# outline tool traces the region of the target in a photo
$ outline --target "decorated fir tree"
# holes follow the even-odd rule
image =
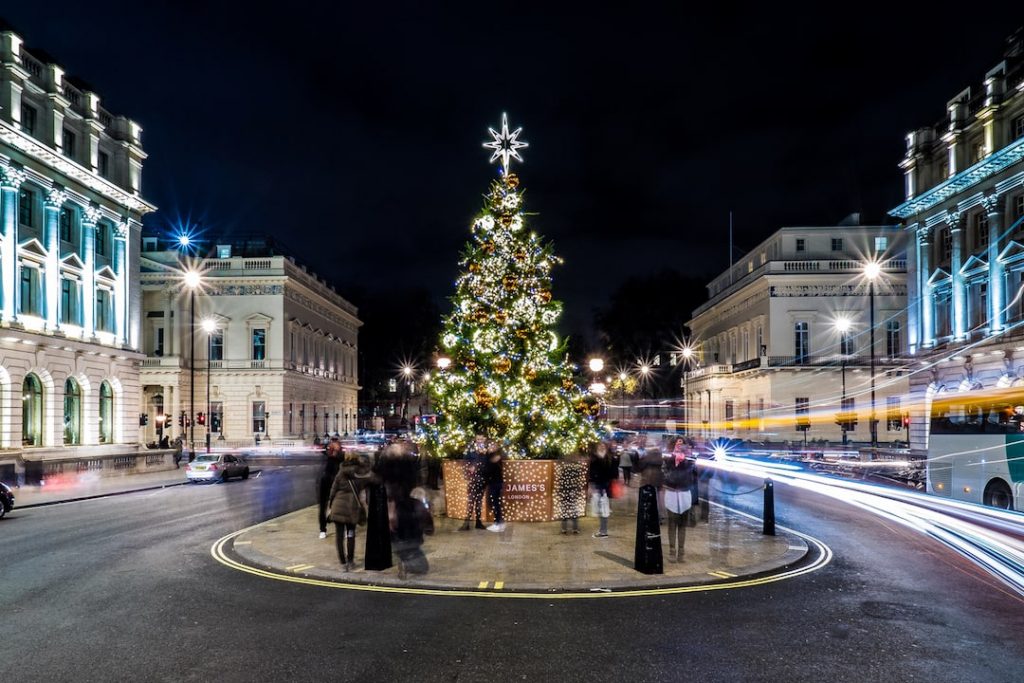
[[[451,313],[444,318],[439,353],[444,360],[430,381],[429,390],[438,415],[436,425],[428,425],[424,440],[433,454],[459,458],[476,435],[483,435],[502,444],[507,455],[514,458],[538,458],[570,453],[596,439],[597,401],[577,387],[565,348],[554,329],[563,308],[552,296],[550,270],[561,261],[548,243],[528,229],[523,208],[524,193],[517,175],[509,171],[509,159],[522,160],[517,150],[528,144],[518,140],[521,128],[509,133],[507,118],[503,115],[501,132],[490,129],[495,141],[484,144],[495,151],[491,161],[501,160],[500,178],[492,182],[481,213],[471,225],[472,235],[463,252]]]

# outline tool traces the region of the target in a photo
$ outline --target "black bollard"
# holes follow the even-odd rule
[[[657,498],[657,491],[653,485],[643,485],[639,491],[634,566],[636,571],[647,574],[663,574],[663,561]]]
[[[765,478],[764,483],[763,518],[763,535],[775,535],[774,489],[772,480]]]

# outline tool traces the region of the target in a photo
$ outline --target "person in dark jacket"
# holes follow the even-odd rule
[[[683,559],[688,513],[693,503],[692,488],[696,480],[694,460],[686,452],[675,452],[667,465],[664,481],[664,502],[668,518],[669,554],[669,562],[679,562]]]
[[[491,444],[486,454],[486,458],[482,467],[482,476],[487,489],[488,503],[494,518],[494,523],[487,527],[487,531],[500,532],[505,530],[502,505],[503,475],[503,454],[498,444]]]
[[[370,472],[368,467],[356,453],[346,455],[332,484],[329,497],[330,518],[336,528],[336,543],[339,560],[347,572],[354,568],[355,535],[356,527],[360,520],[361,512],[365,510],[364,491],[370,482]]]
[[[592,507],[594,515],[598,517],[600,526],[598,531],[592,535],[596,538],[603,538],[608,536],[607,530],[608,518],[610,514],[610,488],[612,480],[617,479],[617,470],[606,443],[600,442],[593,447],[589,460],[588,477],[591,488]]]
[[[657,491],[658,506],[660,519],[664,519],[665,510],[663,492],[662,488],[663,484],[663,469],[664,463],[661,450],[655,447],[647,448],[639,463],[639,473],[641,477],[641,486],[646,485],[652,485]]]
[[[333,438],[324,450],[321,471],[317,481],[319,538],[324,539],[327,535],[327,512],[331,489],[340,467],[344,454],[339,440]]]
[[[372,469],[373,475],[368,486],[368,512],[366,549],[364,565],[366,569],[376,571],[388,569],[392,566],[391,529],[389,518],[389,501],[383,471],[387,467],[383,452],[377,455]]]
[[[467,483],[467,514],[465,522],[458,530],[463,531],[470,531],[470,522],[475,516],[475,529],[485,529],[481,519],[482,511],[482,501],[484,493],[484,483],[482,475],[482,469],[486,459],[487,444],[484,436],[477,436],[467,451],[464,466],[464,470]]]

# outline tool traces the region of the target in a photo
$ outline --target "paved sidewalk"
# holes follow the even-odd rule
[[[96,474],[84,473],[77,475],[65,475],[61,478],[50,478],[45,485],[14,488],[15,502],[15,509],[20,509],[131,492],[186,484],[184,463],[181,468],[154,472],[101,477]]]
[[[240,563],[286,574],[337,582],[392,586],[453,589],[495,589],[507,591],[598,591],[708,584],[768,573],[799,562],[808,554],[808,545],[802,538],[779,529],[777,536],[763,536],[760,522],[720,506],[711,506],[711,521],[687,529],[684,562],[668,562],[667,541],[663,541],[664,575],[646,575],[633,570],[636,517],[636,490],[632,488],[624,498],[613,501],[608,538],[591,537],[598,524],[594,517],[581,518],[579,535],[560,535],[560,523],[508,523],[505,532],[496,533],[483,530],[457,531],[462,522],[435,513],[435,535],[426,537],[424,549],[430,564],[429,574],[399,579],[397,566],[385,571],[366,571],[362,566],[366,527],[357,528],[357,570],[344,573],[337,558],[333,524],[326,539],[319,540],[315,505],[255,526],[234,538],[225,548],[230,556]]]

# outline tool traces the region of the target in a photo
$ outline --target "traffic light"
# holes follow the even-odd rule
[[[196,420],[197,424],[201,425],[205,425],[206,423],[206,418],[204,413],[203,412],[199,412],[196,417]]]
[[[902,417],[902,426],[904,430],[909,430],[910,424],[910,417],[909,413],[904,413]]]
[[[221,429],[221,420],[219,414],[215,413],[210,414],[211,431],[220,433]]]

